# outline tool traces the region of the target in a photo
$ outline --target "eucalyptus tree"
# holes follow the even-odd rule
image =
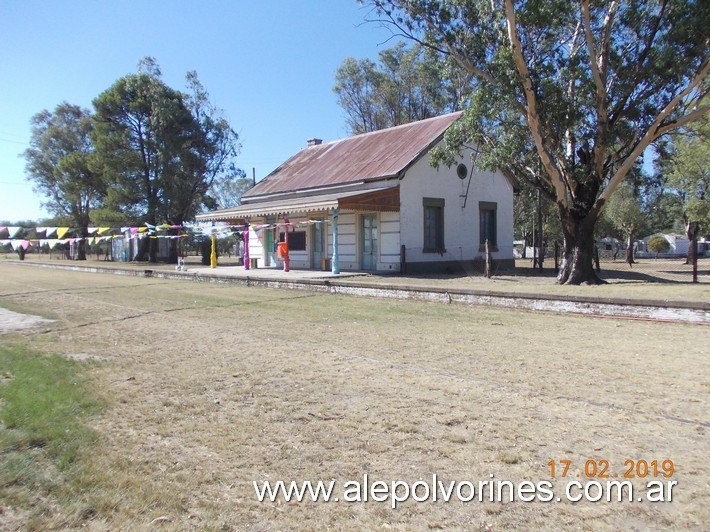
[[[693,281],[697,283],[697,240],[702,231],[710,232],[710,118],[706,115],[702,120],[693,124],[685,130],[683,134],[674,139],[672,153],[662,165],[665,169],[669,185],[678,193],[683,202],[683,218],[687,238],[690,242],[688,259],[693,265]]]
[[[93,209],[100,207],[106,194],[106,188],[102,174],[93,168],[94,149],[90,139],[93,124],[91,111],[63,101],[52,112],[44,110],[32,116],[30,147],[24,152],[27,178],[34,183],[33,190],[47,199],[41,204],[52,214],[79,230],[78,260],[86,260],[85,245]]]
[[[604,214],[615,227],[622,232],[626,240],[626,261],[630,266],[635,263],[634,250],[634,241],[639,232],[647,224],[647,212],[643,211],[637,193],[629,182],[626,180],[619,185],[616,192],[610,199]]]
[[[535,185],[556,204],[564,236],[563,259],[557,282],[569,284],[601,283],[593,268],[594,227],[606,204],[644,151],[667,133],[705,115],[709,106],[701,101],[708,88],[708,28],[710,24],[710,3],[699,0],[518,0],[369,0],[380,18],[398,33],[452,58],[476,79],[477,89],[464,116],[447,134],[449,149],[434,162],[448,163],[462,142],[477,143],[484,150],[478,164],[507,171]]]
[[[469,95],[471,87],[471,76],[449,59],[443,58],[426,47],[416,44],[408,47],[403,41],[392,47],[380,52],[378,64],[369,59],[346,58],[336,72],[336,83],[333,89],[340,105],[346,113],[346,122],[352,134],[364,133],[428,118],[458,110],[463,100]]]
[[[245,178],[243,173],[232,176],[233,175],[227,175],[215,180],[209,193],[214,202],[214,208],[223,209],[234,207],[240,205],[242,196],[247,190],[253,186],[253,180]]]

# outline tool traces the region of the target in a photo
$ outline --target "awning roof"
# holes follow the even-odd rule
[[[338,208],[362,211],[399,211],[399,186],[371,189],[310,196],[280,200],[258,202],[227,209],[218,210],[196,216],[198,221],[226,221],[243,220],[248,218],[329,211]]]

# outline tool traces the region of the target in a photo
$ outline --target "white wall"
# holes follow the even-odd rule
[[[401,243],[405,245],[407,262],[465,261],[484,257],[479,248],[479,201],[495,202],[497,206],[497,251],[492,254],[493,259],[513,259],[513,188],[500,172],[474,171],[464,209],[463,203],[469,179],[458,179],[456,168],[458,163],[463,162],[471,173],[470,149],[465,151],[463,156],[450,167],[431,168],[428,156],[423,157],[408,171],[400,183],[401,213]],[[424,197],[444,199],[444,243],[446,250],[444,254],[422,252],[423,242],[423,201]]]
[[[264,250],[264,246],[262,241],[264,233],[263,231],[258,231],[250,227],[249,230],[249,257],[250,261],[257,259],[257,267],[264,267],[263,254]],[[258,224],[263,223],[263,220],[253,220],[251,224]]]
[[[401,228],[399,212],[381,212],[379,215],[379,258],[377,267],[378,271],[398,272],[400,269],[400,232]]]
[[[339,218],[339,233],[340,269],[355,270],[359,269],[359,258],[357,254],[358,250],[356,239],[357,222],[356,213],[351,212],[341,212]],[[311,252],[313,234],[311,225],[296,226],[293,230],[306,232],[306,251],[300,251],[290,250],[289,254],[290,260],[290,267],[296,269],[320,269],[321,264],[313,264]],[[290,222],[296,223],[315,218],[326,219],[326,258],[332,258],[333,248],[333,234],[332,213],[322,213],[309,213],[308,216],[302,215],[293,215],[288,218]],[[256,230],[250,228],[249,251],[250,259],[257,259],[257,268],[267,267],[264,259],[265,255],[264,245],[265,239],[265,230]],[[267,223],[265,218],[252,218],[251,225],[258,225]],[[276,259],[276,268],[283,268],[283,263],[280,259]],[[283,218],[279,217],[278,222],[283,222]],[[269,220],[272,224],[274,220]]]

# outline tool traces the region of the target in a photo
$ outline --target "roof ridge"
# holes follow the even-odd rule
[[[320,144],[305,147],[304,149],[308,149],[321,147],[353,139],[360,138],[377,134],[381,134],[385,132],[419,125],[426,122],[443,119],[455,114],[460,114],[464,111],[456,111],[427,118],[381,129],[357,134],[328,141],[323,142]]]

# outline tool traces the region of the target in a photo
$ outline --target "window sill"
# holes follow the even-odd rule
[[[422,248],[422,253],[433,254],[438,254],[442,255],[447,252],[445,248],[441,249],[431,248],[424,248],[423,250]]]

